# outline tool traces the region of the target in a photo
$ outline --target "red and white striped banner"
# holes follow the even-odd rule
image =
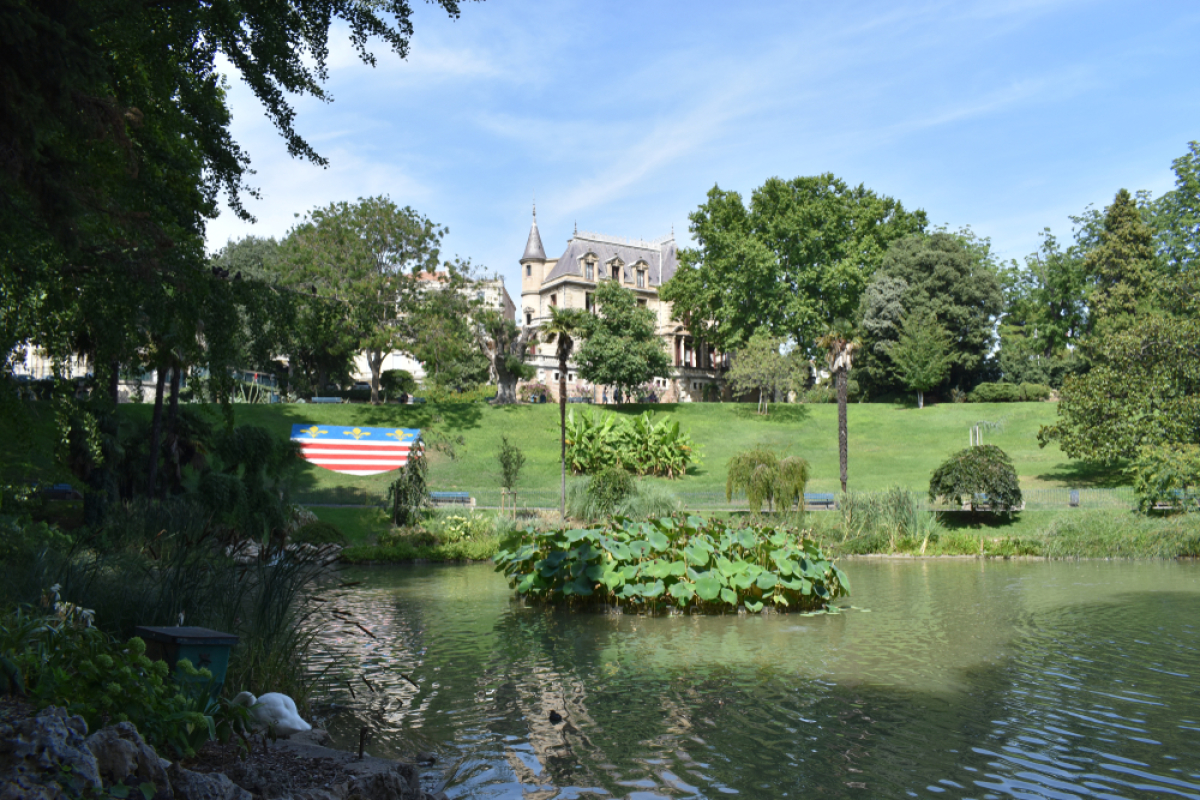
[[[373,475],[404,467],[412,450],[421,448],[420,429],[384,428],[368,428],[295,424],[292,430],[292,439],[300,444],[302,456],[309,462],[336,472],[352,475]]]

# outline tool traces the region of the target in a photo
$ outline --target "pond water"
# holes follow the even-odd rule
[[[439,759],[423,778],[453,798],[649,798],[782,797],[1131,798],[1200,796],[1200,565],[1187,563],[1075,562],[863,559],[842,562],[855,591],[836,615],[700,616],[576,614],[519,604],[490,565],[359,568],[342,575],[361,582],[344,605],[370,633],[341,639],[352,655],[329,727],[337,745],[354,750],[363,724],[374,728],[367,752],[397,757],[433,750]],[[552,709],[564,722],[550,723]]]

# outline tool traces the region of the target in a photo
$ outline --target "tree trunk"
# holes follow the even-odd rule
[[[923,409],[923,391],[917,389],[918,409]]]
[[[370,389],[370,401],[372,405],[376,405],[380,404],[379,393],[379,385],[380,381],[382,364],[385,356],[381,351],[367,351],[367,358],[368,365],[371,372]]]
[[[841,490],[844,494],[847,490],[848,468],[848,438],[847,419],[848,389],[847,370],[839,369],[836,374],[836,381],[838,408],[838,423],[839,457]]]
[[[113,359],[109,362],[108,387],[107,387],[110,400],[114,406],[119,405],[119,383],[120,379],[119,372],[120,367],[117,359]]]
[[[163,397],[165,387],[166,371],[161,363],[157,369],[154,411],[152,419],[148,474],[147,496],[152,497],[156,495],[156,488],[159,456],[162,428]]]
[[[565,427],[566,407],[567,363],[566,359],[560,359],[559,382],[560,428],[561,460],[561,479],[560,516],[565,519],[566,470],[565,461]]]

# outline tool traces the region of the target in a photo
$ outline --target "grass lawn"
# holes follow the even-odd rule
[[[1002,447],[1014,461],[1023,488],[1062,487],[1104,487],[1128,484],[1122,471],[1101,469],[1066,458],[1056,446],[1039,448],[1036,437],[1039,427],[1055,420],[1055,403],[1016,403],[1012,404],[942,404],[921,409],[889,404],[852,404],[849,409],[849,476],[852,489],[874,490],[896,485],[925,490],[932,470],[950,454],[969,445],[968,428],[982,422],[991,424],[984,432],[984,441]],[[320,405],[235,405],[236,422],[260,425],[285,437],[294,423],[421,428],[429,445],[430,477],[434,489],[472,491],[484,505],[497,502],[499,469],[494,455],[505,433],[528,457],[519,484],[532,503],[555,496],[559,480],[557,407],[549,404],[495,407],[480,404],[371,407],[364,404]],[[835,405],[775,405],[766,419],[756,414],[754,404],[627,405],[615,413],[636,414],[646,410],[676,418],[699,446],[701,463],[680,480],[667,482],[677,493],[724,492],[725,464],[732,455],[760,443],[806,458],[811,464],[810,492],[831,492],[839,488]],[[304,502],[380,502],[391,476],[352,477],[306,465],[296,492]],[[593,407],[574,406],[576,413],[594,413]],[[143,406],[132,413],[149,413]]]

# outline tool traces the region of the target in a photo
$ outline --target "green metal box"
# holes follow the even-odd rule
[[[137,626],[134,633],[143,639],[147,644],[146,654],[150,659],[166,661],[175,671],[177,681],[182,679],[175,668],[180,660],[186,659],[197,669],[207,668],[213,675],[211,691],[214,697],[218,695],[224,683],[228,667],[230,650],[239,640],[238,636],[198,627],[163,627]]]

